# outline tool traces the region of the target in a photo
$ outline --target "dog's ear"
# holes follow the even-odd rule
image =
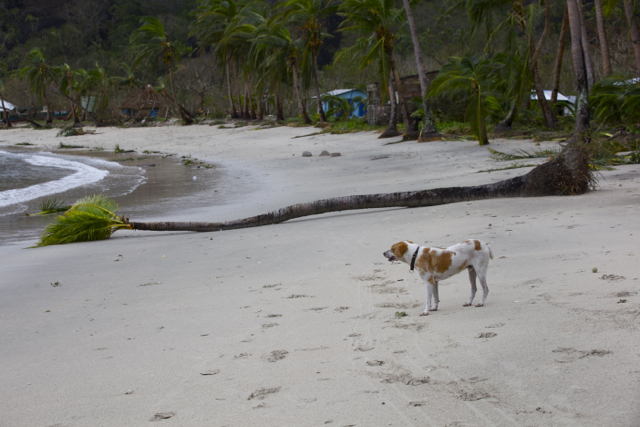
[[[392,246],[391,250],[397,258],[402,258],[404,254],[408,251],[408,246],[406,242],[398,242]]]
[[[408,240],[405,242],[412,244],[415,242],[409,241]]]

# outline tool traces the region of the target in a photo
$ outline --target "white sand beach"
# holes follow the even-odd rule
[[[640,418],[640,165],[626,165],[600,173],[598,189],[582,196],[496,199],[421,208],[353,211],[302,218],[277,225],[213,233],[117,231],[110,240],[24,250],[35,241],[0,247],[0,426],[145,426],[152,422],[170,426],[541,426],[639,426]],[[225,173],[231,194],[226,204],[170,214],[167,220],[221,221],[248,217],[297,203],[345,195],[393,192],[490,183],[526,173],[530,168],[478,173],[510,164],[492,160],[487,149],[469,141],[387,144],[373,133],[295,137],[317,132],[317,128],[221,129],[211,126],[129,128],[98,128],[96,134],[65,138],[65,142],[114,149],[156,150],[190,156],[215,164]],[[490,243],[494,256],[487,273],[490,292],[484,308],[463,307],[470,290],[466,272],[440,283],[440,310],[422,318],[426,287],[405,263],[389,263],[381,253],[405,238],[425,246],[447,246],[474,237]],[[28,140],[41,148],[58,146],[57,131],[2,130],[0,146]],[[508,153],[558,146],[551,142],[536,143],[526,140],[495,140],[490,147]],[[338,157],[318,157],[322,150],[342,154]]]

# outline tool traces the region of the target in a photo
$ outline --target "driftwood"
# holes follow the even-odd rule
[[[428,190],[381,194],[359,195],[333,198],[289,206],[273,212],[234,221],[210,223],[202,222],[155,222],[151,223],[133,222],[123,218],[126,223],[134,230],[210,232],[246,228],[280,223],[293,219],[311,215],[350,210],[398,207],[421,207],[492,198],[550,196],[553,195],[576,195],[585,193],[596,184],[589,167],[589,153],[582,145],[576,144],[567,147],[563,152],[553,159],[533,169],[527,174],[495,183],[468,187],[453,187]]]

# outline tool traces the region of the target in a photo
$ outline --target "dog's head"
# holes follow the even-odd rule
[[[408,250],[408,244],[413,243],[409,241],[402,241],[392,245],[391,249],[382,254],[390,261],[402,260],[405,254]]]

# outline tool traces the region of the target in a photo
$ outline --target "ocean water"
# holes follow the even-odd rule
[[[51,220],[55,218],[55,214],[30,216],[24,214],[38,212],[42,201],[54,198],[69,205],[83,197],[95,194],[104,194],[113,198],[120,206],[119,214],[125,214],[133,220],[142,220],[172,217],[186,206],[193,208],[205,208],[222,203],[225,192],[216,190],[223,172],[213,169],[207,169],[183,165],[178,158],[131,153],[48,151],[0,147],[0,245],[36,239]]]

